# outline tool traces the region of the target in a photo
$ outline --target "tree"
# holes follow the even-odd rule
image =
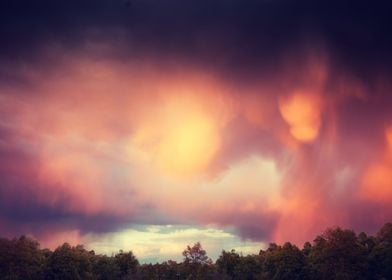
[[[240,263],[236,266],[233,279],[239,279],[250,280],[259,279],[262,269],[262,263],[263,257],[260,255],[249,255],[245,256],[240,256]]]
[[[70,279],[93,279],[92,266],[92,260],[94,256],[94,251],[86,251],[82,245],[80,245],[73,247],[68,243],[64,243],[64,244],[56,249],[50,256],[48,260],[47,265],[45,272],[45,279],[59,279],[63,280]]]
[[[191,247],[188,245],[186,249],[184,250],[182,254],[184,257],[184,262],[188,264],[193,264],[208,265],[212,263],[211,259],[209,259],[207,255],[205,250],[204,250],[201,245],[199,241]]]
[[[183,267],[182,274],[186,274],[189,279],[211,279],[213,271],[212,263],[211,259],[207,256],[206,252],[201,245],[199,241],[191,247],[188,245],[186,249],[184,250],[182,254],[184,257]]]
[[[232,278],[234,278],[235,274],[235,270],[238,265],[239,265],[241,260],[239,254],[234,251],[236,250],[227,251],[223,250],[222,253],[217,260],[216,263],[218,270],[221,274],[226,275]]]
[[[377,234],[376,239],[376,243],[373,247],[369,255],[369,261],[372,273],[381,279],[392,279],[392,224],[387,222],[380,230]]]
[[[0,279],[34,279],[41,278],[42,271],[45,259],[43,254],[39,247],[39,242],[25,236],[21,236],[20,238],[11,240],[5,239],[0,239]]]
[[[288,242],[287,242],[282,246],[275,246],[267,251],[264,256],[263,274],[263,278],[268,279],[279,279],[283,280],[285,279],[289,280],[302,279],[306,279],[306,265],[305,258],[302,252],[294,245]]]
[[[144,280],[156,280],[161,279],[159,276],[159,274],[157,266],[159,266],[159,264],[154,265],[150,264],[144,264],[138,267],[137,279]]]
[[[308,256],[310,254],[312,245],[311,244],[310,242],[305,242],[303,247],[302,252],[304,256]]]
[[[315,239],[308,258],[312,274],[312,278],[319,279],[368,279],[367,274],[368,269],[366,255],[366,248],[360,244],[354,232],[350,230],[344,230],[338,227],[334,229],[328,229],[323,235],[319,236]]]
[[[136,274],[137,268],[139,264],[138,260],[137,260],[132,251],[127,252],[123,252],[122,250],[117,254],[115,256],[115,262],[119,268],[120,272],[120,275],[121,279],[129,279],[132,275]]]
[[[118,279],[120,276],[120,270],[113,257],[109,257],[105,255],[96,255],[93,259],[92,263],[93,267],[93,270],[94,278],[98,280],[105,280]]]

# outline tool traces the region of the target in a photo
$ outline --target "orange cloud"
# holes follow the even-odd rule
[[[385,135],[386,147],[378,162],[371,163],[366,170],[363,177],[359,195],[364,199],[374,201],[386,203],[392,200],[392,135],[392,127],[387,127],[385,130]]]
[[[372,165],[366,170],[362,183],[361,194],[364,198],[368,200],[372,200],[382,202],[386,202],[391,201],[392,197],[392,166],[382,163],[377,163]]]
[[[61,240],[61,242],[66,242],[73,246],[75,246],[79,244],[82,244],[82,239],[79,230],[67,230],[69,231],[64,231],[54,232],[52,231],[43,233],[40,237],[40,242],[41,248],[48,248],[52,250],[56,249],[57,247],[63,245],[58,241]]]
[[[322,91],[326,73],[323,63],[306,67],[312,74],[309,83],[296,80],[294,71],[285,72],[275,80],[262,82],[246,80],[246,85],[239,82],[225,80],[214,74],[191,65],[178,67],[129,61],[124,64],[107,60],[92,61],[75,56],[62,68],[36,79],[29,95],[1,93],[0,97],[8,105],[0,104],[1,113],[7,116],[3,122],[18,132],[14,146],[34,158],[38,172],[34,175],[37,180],[33,186],[36,203],[44,209],[60,208],[60,214],[90,217],[104,215],[132,222],[134,218],[146,223],[159,223],[167,221],[233,226],[239,228],[243,237],[258,239],[273,237],[277,240],[302,241],[337,221],[348,222],[334,211],[331,200],[324,203],[322,199],[351,193],[347,182],[341,183],[339,191],[335,191],[336,163],[352,168],[355,177],[356,164],[339,155],[340,141],[346,141],[335,122],[340,121],[341,114],[333,114],[338,102]],[[390,201],[392,142],[392,133],[390,128],[386,133],[388,157],[383,157],[368,168],[362,183],[362,193],[365,198],[372,197],[374,201]],[[18,175],[25,171],[15,165],[11,171]],[[276,98],[275,92],[282,92],[282,97]],[[3,173],[10,173],[9,163]],[[305,70],[297,76],[307,76]],[[0,144],[7,147],[8,140]],[[358,137],[358,145],[364,145]],[[299,226],[301,231],[293,235]],[[83,234],[91,228],[85,227]]]
[[[137,128],[132,138],[132,144],[142,149],[147,155],[164,173],[178,178],[187,177],[205,171],[217,153],[219,149],[221,141],[220,131],[226,120],[220,118],[213,110],[221,108],[212,107],[199,96],[197,91],[193,93],[187,93],[172,91],[169,89],[164,89],[169,96],[165,96],[160,107],[153,109],[155,113],[153,117],[148,114],[138,123]],[[207,93],[214,94],[207,91],[202,93]]]
[[[279,107],[281,115],[290,127],[290,132],[293,137],[299,141],[304,142],[310,142],[316,139],[319,133],[322,119],[322,101],[320,96],[311,92],[304,90],[296,90],[287,97],[281,97],[279,100]]]

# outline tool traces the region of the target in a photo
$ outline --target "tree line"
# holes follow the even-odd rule
[[[312,243],[306,242],[302,249],[288,242],[281,245],[271,243],[266,250],[260,250],[259,254],[243,255],[234,250],[228,251],[223,250],[215,263],[210,259],[200,243],[185,247],[182,262],[169,261],[153,264],[140,264],[132,251],[125,252],[121,251],[111,256],[96,254],[91,250],[87,250],[81,245],[73,246],[65,243],[54,250],[42,249],[37,241],[25,236],[12,239],[0,238],[0,279],[49,279],[53,280],[82,279],[102,280],[107,279],[153,279],[224,279],[288,279],[292,280],[301,279],[318,279],[322,280],[335,279],[392,279],[392,223],[386,223],[375,236],[370,236],[363,232],[357,235],[354,231],[340,228],[327,229],[324,233],[316,237]]]

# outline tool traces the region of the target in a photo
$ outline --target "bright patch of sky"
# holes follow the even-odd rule
[[[87,248],[94,249],[97,254],[104,254],[111,255],[117,252],[121,249],[125,251],[133,251],[140,263],[151,263],[160,262],[168,260],[183,261],[182,253],[187,245],[192,245],[197,242],[201,242],[203,248],[207,251],[207,255],[214,261],[218,258],[222,250],[227,250],[235,249],[236,251],[245,255],[250,254],[258,254],[259,250],[266,247],[264,243],[244,240],[227,230],[218,229],[214,227],[198,227],[183,225],[151,225],[145,226],[137,225],[132,228],[117,232],[101,234],[88,234],[84,236],[82,242]]]

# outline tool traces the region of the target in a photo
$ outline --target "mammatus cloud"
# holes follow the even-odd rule
[[[283,97],[280,101],[280,106],[279,106],[283,119],[289,124],[290,128],[290,132],[293,137],[298,140],[303,142],[307,142],[312,141],[316,139],[318,135],[321,123],[321,104],[320,97],[314,96],[314,94],[310,94],[302,91],[295,91],[292,95],[285,99]]]
[[[194,229],[205,226],[215,228],[218,235],[227,230],[248,242],[289,241],[300,243],[329,226],[337,225],[372,231],[391,218],[391,130],[392,119],[389,76],[390,72],[390,34],[384,30],[389,17],[381,7],[363,7],[363,2],[356,2],[355,6],[332,2],[325,3],[277,1],[217,1],[213,3],[173,1],[164,4],[153,1],[132,1],[127,6],[121,1],[50,2],[26,3],[26,8],[6,0],[0,33],[5,43],[0,49],[0,233],[6,235],[30,233],[49,246],[68,240],[99,245],[99,240],[114,240],[137,225],[163,227],[167,225],[188,225]],[[346,13],[337,13],[336,5],[353,16],[348,21]],[[364,23],[363,17],[373,19]]]

